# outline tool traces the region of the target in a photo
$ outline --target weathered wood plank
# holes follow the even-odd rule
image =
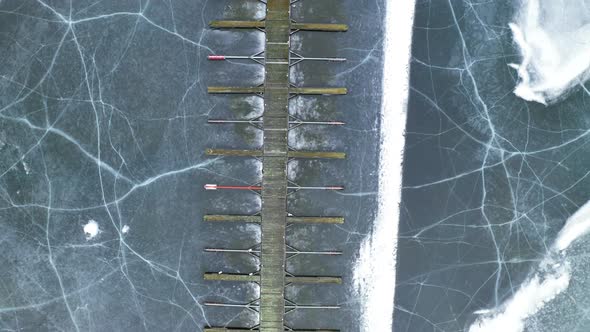
[[[263,93],[265,88],[261,87],[238,87],[218,86],[211,86],[207,88],[208,93],[213,94],[252,94]]]
[[[265,90],[265,87],[242,87],[220,86],[209,86],[208,89],[208,93],[213,94],[258,94],[263,93],[267,95],[271,93],[277,93],[276,88],[271,91]],[[289,94],[315,95],[344,95],[348,92],[346,88],[338,87],[339,88],[321,87],[301,87],[299,88],[289,88]],[[269,76],[275,75],[273,71]],[[286,92],[287,87],[284,88]]]
[[[342,284],[342,277],[315,276],[295,276],[293,277],[286,277],[285,280],[287,283],[308,284]]]
[[[291,88],[290,90],[292,94],[315,95],[343,95],[347,94],[347,89],[345,88],[333,88],[311,87],[301,87],[299,88]]]
[[[261,282],[261,276],[257,275],[242,274],[220,273],[212,272],[208,272],[204,274],[204,280],[222,281],[237,282]],[[285,283],[308,284],[342,284],[342,277],[324,276],[288,276],[284,277]],[[284,276],[284,270],[283,273]]]
[[[292,158],[313,159],[346,159],[346,154],[342,152],[314,151],[289,151],[288,156]]]
[[[210,22],[209,25],[212,28],[265,28],[265,21],[249,21],[227,20],[216,20]]]

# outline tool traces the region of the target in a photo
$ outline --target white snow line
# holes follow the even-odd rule
[[[590,202],[588,202],[568,218],[567,222],[559,233],[552,247],[538,267],[534,275],[525,281],[519,288],[515,294],[499,306],[488,310],[479,310],[474,313],[482,315],[469,327],[469,332],[494,332],[498,331],[509,332],[520,332],[524,331],[527,319],[538,313],[546,304],[568,288],[572,276],[566,251],[572,243],[590,232]]]
[[[542,309],[544,305],[552,300],[569,286],[571,276],[569,267],[566,263],[556,267],[554,271],[550,272],[545,275],[545,271],[535,274],[532,278],[528,279],[510,299],[503,304],[502,310],[480,311],[485,314],[469,327],[469,332],[495,332],[499,331],[508,332],[522,332],[525,328],[526,319],[532,316]]]
[[[574,241],[590,232],[590,201],[589,201],[575,212],[572,216],[569,217],[566,223],[559,233],[555,242],[554,247],[555,250],[562,251],[566,250]]]
[[[385,58],[382,88],[381,133],[381,144],[379,174],[379,205],[371,234],[365,239],[361,245],[354,273],[354,285],[359,294],[362,307],[361,331],[391,331],[393,323],[397,241],[401,194],[401,183],[406,115],[409,80],[409,63],[411,55],[411,41],[414,13],[415,1],[387,1],[386,8],[384,52]]]

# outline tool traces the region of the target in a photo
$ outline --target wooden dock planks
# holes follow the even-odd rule
[[[294,151],[289,149],[287,135],[290,128],[289,115],[289,99],[297,95],[347,95],[347,89],[338,87],[294,87],[289,80],[290,66],[298,62],[292,63],[290,57],[290,35],[300,30],[337,32],[349,30],[346,24],[300,23],[290,20],[291,0],[266,0],[266,18],[262,21],[212,21],[209,25],[213,28],[240,28],[265,30],[265,40],[264,63],[256,61],[265,66],[264,84],[260,86],[208,86],[208,94],[254,94],[264,98],[264,110],[262,118],[263,142],[262,150],[208,149],[204,152],[208,155],[239,157],[252,157],[261,158],[263,173],[260,194],[262,198],[260,215],[204,215],[204,221],[213,222],[243,222],[260,224],[261,230],[260,250],[256,252],[260,259],[260,269],[257,273],[247,274],[215,273],[204,273],[205,280],[229,282],[255,282],[260,284],[260,296],[255,305],[259,314],[259,325],[252,328],[234,328],[206,327],[205,332],[251,331],[274,332],[289,331],[312,332],[335,332],[339,330],[323,329],[292,329],[285,326],[284,315],[299,306],[285,300],[285,286],[292,284],[342,284],[342,278],[330,276],[294,276],[286,272],[286,261],[293,253],[292,248],[288,252],[285,237],[287,224],[344,224],[344,217],[290,216],[287,210],[287,200],[289,185],[287,174],[287,164],[290,158],[307,158],[343,159],[347,156],[341,152],[307,151]],[[313,308],[334,309],[338,306],[301,306],[301,308]],[[209,305],[224,305],[213,303]]]
[[[261,224],[260,313],[259,329],[263,332],[276,332],[284,330],[285,299],[285,285],[286,246],[285,237],[287,210],[287,186],[288,138],[289,120],[288,113],[290,92],[289,67],[290,27],[290,0],[268,0],[266,16],[264,104],[263,123],[263,164]]]

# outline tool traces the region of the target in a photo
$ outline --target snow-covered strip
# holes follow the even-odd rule
[[[567,258],[566,250],[575,240],[590,232],[590,202],[588,202],[568,219],[564,227],[560,232],[551,250],[546,255],[534,275],[524,282],[514,295],[497,308],[475,312],[483,315],[471,325],[469,332],[521,332],[525,330],[526,319],[534,315],[559,294],[568,288],[571,277],[571,272]]]
[[[555,242],[555,250],[562,251],[567,249],[571,244],[573,242],[580,237],[586,234],[590,231],[590,200],[568,219],[565,225],[561,230]]]
[[[399,205],[401,197],[401,182],[405,127],[409,77],[409,67],[411,39],[414,14],[415,1],[386,1],[386,8],[384,52],[385,58],[383,74],[381,121],[381,144],[379,172],[379,204],[372,230],[360,247],[359,257],[354,270],[354,285],[359,294],[362,307],[361,326],[361,331],[391,331],[394,300],[397,237],[399,218]]]

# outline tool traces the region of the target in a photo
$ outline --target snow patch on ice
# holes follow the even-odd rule
[[[83,226],[83,230],[87,241],[94,239],[101,231],[98,224],[95,220],[91,219]]]
[[[514,22],[509,25],[513,35],[513,39],[519,48],[522,58],[522,64],[511,64],[510,66],[517,69],[519,81],[513,93],[526,100],[538,102],[546,105],[557,101],[561,99],[576,86],[584,83],[590,76],[590,9],[590,0],[523,0],[516,3],[520,4],[519,13],[516,17]]]

